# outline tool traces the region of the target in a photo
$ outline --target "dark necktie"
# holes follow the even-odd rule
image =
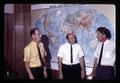
[[[103,50],[104,43],[103,43],[101,48],[99,60],[98,65],[101,65],[102,54]]]
[[[38,52],[39,54],[39,58],[41,62],[42,66],[45,66],[45,64],[43,60],[41,55],[39,46],[37,45]]]
[[[71,56],[71,63],[73,63],[73,53],[72,44],[71,46],[71,54],[70,52]]]

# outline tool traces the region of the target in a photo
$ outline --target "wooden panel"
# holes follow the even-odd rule
[[[24,46],[26,46],[30,41],[31,40],[30,37],[31,24],[31,12],[29,11],[30,12],[25,12],[24,15]]]
[[[15,13],[19,13],[18,14],[23,12],[23,4],[16,4],[14,5],[15,7]]]
[[[27,43],[28,45],[29,40],[30,42],[29,32],[31,29],[30,25],[31,23],[31,15],[30,4],[29,6],[27,4],[27,6],[23,4],[24,5],[19,5],[20,4],[16,5],[15,11],[16,9],[15,14],[15,29],[16,35],[15,33],[16,37],[16,44],[15,42],[16,50],[16,69],[18,73],[18,77],[21,79],[24,78],[25,72],[24,63],[23,62],[24,55],[23,51],[24,53],[24,48]],[[19,7],[18,9],[18,5],[20,8],[20,11],[18,11]],[[29,13],[28,10],[28,9],[29,9]],[[26,8],[28,7],[30,8]]]
[[[8,65],[6,65],[11,67],[9,68],[11,68],[18,74],[18,78],[20,79],[24,78],[25,72],[25,70],[23,62],[23,56],[24,58],[23,50],[25,46],[30,40],[29,32],[31,29],[31,14],[30,5],[26,4],[16,4],[15,7],[15,13],[11,15],[12,14],[5,14],[4,17],[4,43],[5,41],[4,46],[4,51],[5,57],[4,55],[5,61]]]
[[[25,12],[30,12],[31,9],[30,4],[15,4],[15,13],[19,13],[17,14]]]
[[[16,61],[15,54],[15,38],[14,23],[14,14],[5,14],[4,17],[4,63],[5,61],[4,70],[5,68],[4,74],[4,78],[8,78],[9,77],[13,75],[14,72],[14,75],[16,70],[15,63],[15,59]],[[9,71],[9,76],[7,75],[6,71]]]
[[[15,60],[14,54],[13,43],[14,42],[13,37],[13,29],[14,19],[12,14],[6,14],[5,17],[5,22],[6,20],[5,25],[5,31],[6,35],[5,36],[5,41],[4,39],[5,43],[5,62],[9,65],[10,65],[12,69],[14,68],[14,64],[13,64]]]
[[[15,26],[16,36],[16,44],[15,42],[16,50],[16,55],[15,53],[16,57],[16,63],[15,61],[16,66],[16,70],[18,74],[18,77],[21,78],[22,78],[24,73],[22,72],[24,72],[23,69],[24,65],[23,67],[23,47],[24,39],[23,41],[24,37],[24,33],[23,35],[24,29],[25,28],[21,25],[17,25]]]
[[[4,59],[6,63],[7,60],[7,15],[5,13],[4,18]]]

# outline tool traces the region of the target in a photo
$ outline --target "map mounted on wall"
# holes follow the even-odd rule
[[[74,32],[77,37],[77,39],[78,43],[82,46],[85,56],[85,62],[86,66],[91,67],[93,66],[93,59],[94,61],[93,55],[96,47],[98,43],[97,39],[96,38],[96,31],[98,27],[104,27],[108,28],[111,32],[112,36],[111,40],[114,41],[115,41],[115,31],[114,33],[115,26],[114,28],[110,20],[100,11],[95,8],[91,5],[86,4],[84,5],[78,5],[77,3],[77,5],[62,7],[50,8],[46,9],[45,13],[37,19],[34,25],[36,27],[40,28],[41,32],[48,40],[49,41],[43,41],[46,42],[45,46],[47,46],[49,50],[49,54],[51,55],[51,62],[58,62],[57,55],[56,57],[59,48],[61,44],[65,43],[66,41],[66,34],[70,32]]]

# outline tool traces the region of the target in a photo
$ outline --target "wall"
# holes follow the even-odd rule
[[[104,15],[108,17],[108,18],[111,22],[113,25],[115,31],[116,25],[116,8],[114,4],[97,4],[99,5],[94,4],[93,6],[101,11]],[[108,13],[108,11],[109,11],[109,12]]]
[[[12,13],[6,12],[4,14],[4,43],[5,41],[4,46],[4,54],[5,64],[5,68],[7,68],[11,69],[11,71],[17,74],[17,77],[13,77],[16,78],[20,78],[20,79],[24,78],[25,72],[25,70],[23,60],[23,50],[25,46],[30,40],[29,32],[31,29],[31,13],[30,4],[16,4],[11,8],[13,8],[12,11],[13,11]],[[4,8],[8,8],[11,7],[12,6],[10,5],[9,7],[8,3],[7,6],[5,5],[6,7]]]
[[[63,6],[65,6],[67,9],[67,7],[71,7],[71,3],[70,5],[66,4],[68,5],[63,4],[59,5],[61,4],[56,4],[50,5],[52,4],[47,4],[45,8],[45,4],[38,4],[35,6],[36,5],[31,6],[32,8],[31,7],[32,10],[31,15],[32,19],[31,17],[32,20],[31,23],[32,21],[31,26],[34,27],[35,27],[35,24],[37,20],[39,20],[38,23],[36,24],[41,25],[41,27],[38,27],[42,29],[41,30],[44,28],[46,28],[46,31],[46,32],[44,31],[43,29],[44,33],[46,33],[47,33],[48,30],[49,33],[49,31],[53,32],[53,34],[58,35],[56,34],[55,33],[56,32],[51,31],[52,30],[47,28],[50,26],[47,27],[42,27],[42,26],[42,22],[44,26],[45,21],[42,20],[42,18],[45,19],[44,17],[46,17],[42,15],[47,14],[45,13],[49,11],[46,10],[50,10],[51,11],[55,9],[56,7],[56,11],[58,7],[60,11],[57,11],[58,14],[61,13],[62,7]],[[110,21],[113,26],[112,28],[114,28],[113,30],[115,30],[115,10],[115,6],[111,4],[110,5],[106,4],[89,4],[92,6],[97,9],[97,11],[101,12],[103,16],[104,14]],[[54,62],[51,61],[51,68],[54,69],[58,70],[57,64],[54,60]],[[52,19],[52,15],[50,18],[49,12],[48,17],[49,18],[45,18],[48,19],[48,22],[47,22],[49,26],[50,24],[49,23],[49,19],[51,19]],[[58,17],[56,16],[58,18],[54,18],[54,19],[58,19],[59,16],[59,14]],[[51,25],[50,28],[54,27]],[[61,37],[60,35],[59,37],[55,37],[57,38]],[[79,6],[81,5],[77,4],[75,5],[79,5]],[[55,14],[56,14],[55,10],[53,13],[55,12]],[[59,45],[59,41],[58,44],[56,45]],[[44,5],[44,7],[41,6]],[[41,20],[38,19],[40,19],[41,16]],[[50,20],[51,22],[52,24],[52,21]],[[59,27],[57,25],[55,26]],[[56,31],[58,30],[56,29],[55,29]],[[56,53],[55,51],[54,54]],[[92,19],[94,19],[93,17]],[[98,20],[97,18],[96,20]],[[57,22],[55,23],[57,24]],[[103,25],[104,27],[104,24]]]
[[[90,4],[95,7],[96,9],[100,10],[104,14],[110,19],[111,23],[113,23],[114,27],[116,26],[116,8],[114,4]],[[31,9],[34,14],[37,14],[37,13],[35,13],[35,10],[38,10],[39,11],[40,9],[44,9],[44,10],[51,7],[52,5],[53,7],[59,7],[59,5],[65,5],[65,4],[34,4],[34,5],[31,5]],[[37,19],[35,17],[32,17],[32,24]],[[71,5],[71,4],[67,4],[67,5]],[[75,5],[75,4],[74,4]],[[108,12],[109,11],[109,12]],[[32,25],[33,25],[33,24]]]
[[[33,5],[32,8],[32,13],[31,11],[32,15],[31,13],[32,17],[31,15],[32,23],[31,23],[32,25],[30,26],[35,27],[35,22],[36,24],[37,26],[38,24],[39,29],[40,27],[42,31],[49,36],[47,33],[48,30],[48,32],[50,31],[54,33],[52,34],[58,35],[56,34],[60,34],[61,33],[57,33],[55,34],[55,31],[59,31],[56,29],[59,28],[56,24],[55,28],[56,27],[58,28],[55,29],[56,28],[52,29],[54,26],[53,26],[49,24],[49,19],[51,19],[52,19],[52,15],[51,18],[49,14],[52,14],[50,13],[48,13],[48,21],[47,20],[48,25],[50,25],[51,26],[46,26],[48,27],[44,26],[44,22],[46,22],[41,19],[44,19],[45,16],[41,16],[43,15],[48,11],[46,10],[50,10],[49,12],[55,9],[56,7],[56,11],[52,12],[55,13],[53,17],[55,19],[60,19],[61,17],[62,19],[62,15],[60,18],[57,18],[60,16],[58,15],[58,17],[56,15],[57,13],[59,13],[57,14],[61,13],[62,8],[59,4],[55,5],[57,4],[53,4],[53,6],[50,4],[51,5],[47,4],[45,8],[45,4],[37,4],[37,6]],[[114,30],[115,32],[115,6],[111,4],[89,4],[92,6],[97,9],[97,11],[101,12],[102,14],[102,15],[106,16],[113,26],[112,27],[113,30],[112,31]],[[57,60],[51,60],[51,69],[53,69],[58,70],[57,59],[55,58]],[[87,69],[85,70],[88,70],[89,72],[86,73],[89,74],[91,72],[92,66],[86,66],[91,68],[89,69],[91,70]],[[56,53],[56,51],[53,52],[52,50],[51,55]],[[90,60],[86,60],[87,63],[91,63]],[[55,38],[60,39],[61,36],[59,36],[58,38],[58,36]],[[54,22],[53,23],[55,25],[54,23],[58,24],[57,23],[57,21],[58,20],[55,20],[56,22]],[[59,45],[59,42],[58,41],[56,45],[60,46]],[[43,30],[43,28],[46,28],[46,31]],[[100,20],[99,18],[97,19],[95,20],[97,20],[101,21]],[[92,51],[88,52],[93,55],[94,54],[90,53]],[[56,14],[56,12],[57,10],[58,7],[58,11]],[[61,6],[66,6],[65,4]],[[106,22],[104,22],[102,26],[104,26],[104,23]],[[63,35],[62,35],[63,38],[65,36]],[[69,7],[72,7],[70,6],[66,5]],[[41,6],[44,5],[44,7]],[[71,10],[70,14],[72,12]],[[63,17],[64,16],[63,14],[62,13]],[[36,23],[37,20],[38,23]],[[94,26],[97,27],[97,26],[98,25]],[[52,21],[50,20],[51,22],[52,23]],[[42,25],[43,22],[43,27]],[[87,49],[86,52],[88,51]],[[53,57],[54,59],[54,54]],[[94,19],[93,17],[92,19]],[[42,20],[39,20],[40,19]],[[80,37],[79,38],[80,40]],[[57,50],[57,47],[56,48]]]
[[[34,26],[35,20],[40,16],[46,12],[46,9],[39,9],[38,11],[34,10],[31,11],[31,5],[29,4],[14,4],[7,6],[5,4],[5,10],[7,7],[7,9],[4,13],[4,53],[5,65],[9,66],[15,73],[17,73],[19,79],[22,78],[20,79],[24,78],[25,72],[23,61],[23,50],[25,46],[29,43],[30,39],[29,32]],[[113,5],[97,5],[99,4],[93,6],[95,7],[105,14],[110,20],[113,24],[115,28],[115,6]],[[58,78],[58,72],[55,67],[56,67],[55,63],[51,63],[53,71],[49,73],[52,73],[54,78]]]
[[[30,37],[29,33],[32,27],[31,26],[31,5],[29,4],[5,4],[4,11],[5,9],[4,14],[4,59],[5,65],[4,63],[5,68],[5,74],[4,78],[7,79],[24,79],[25,77],[25,70],[23,60],[24,55],[23,50],[26,45],[30,42]],[[50,69],[46,70],[48,71],[48,79],[58,79],[58,71],[54,70],[51,71]],[[7,72],[6,71],[8,71],[8,68],[10,72],[9,73]],[[9,77],[9,78],[7,77],[8,75]]]

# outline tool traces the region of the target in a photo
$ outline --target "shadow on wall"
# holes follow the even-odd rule
[[[47,68],[48,75],[48,79],[52,79],[53,78],[52,73],[50,61],[51,60],[51,56],[49,48],[49,39],[47,35],[42,35],[41,40],[43,42],[45,49],[47,53],[47,56],[45,58],[46,63],[45,64]]]

